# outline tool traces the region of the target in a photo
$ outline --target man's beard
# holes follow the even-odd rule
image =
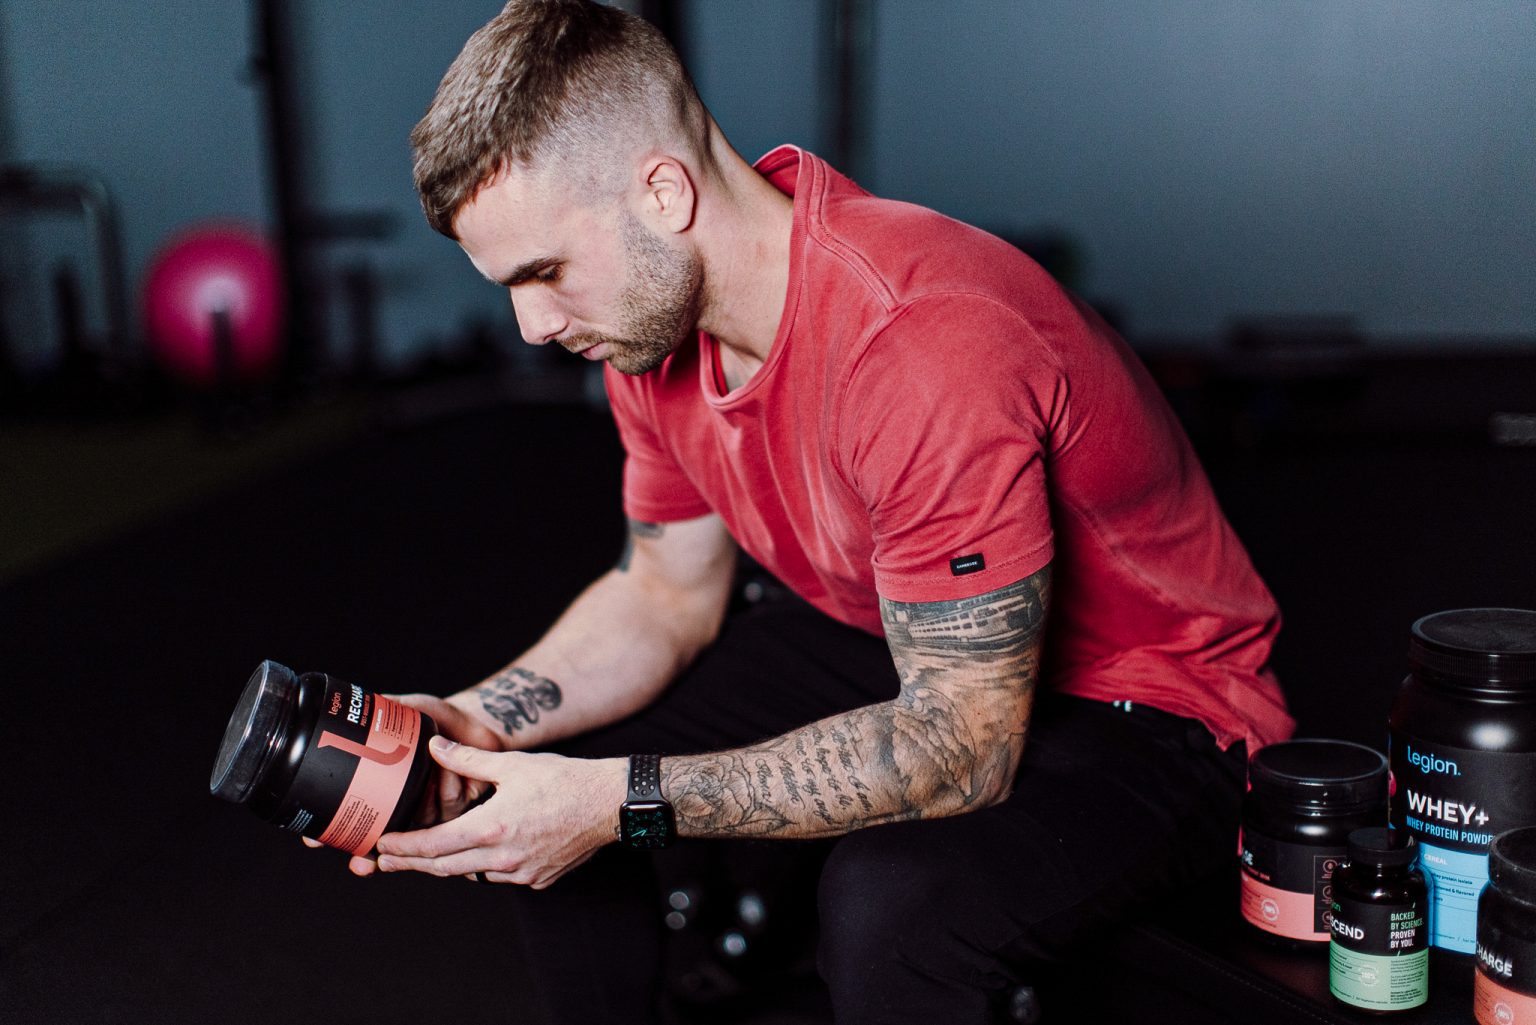
[[[642,375],[659,367],[696,329],[702,288],[702,265],[692,250],[669,247],[625,209],[619,230],[627,259],[628,280],[620,297],[622,337],[588,332],[560,339],[566,347],[575,351],[606,342],[612,350],[605,359],[615,370],[630,376]]]

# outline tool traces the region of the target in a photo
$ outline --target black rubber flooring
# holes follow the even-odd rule
[[[623,534],[617,499],[620,456],[614,432],[600,413],[545,408],[488,412],[369,441],[306,463],[0,589],[0,745],[7,782],[0,800],[0,1022],[387,1022],[515,1020],[519,975],[495,946],[500,923],[495,889],[404,878],[354,880],[333,853],[305,850],[246,811],[209,798],[206,781],[222,728],[245,677],[263,657],[330,672],[385,691],[458,689],[490,671],[532,640],[582,585],[615,560]]]

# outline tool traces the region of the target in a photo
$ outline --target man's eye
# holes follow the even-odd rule
[[[557,265],[546,269],[538,273],[534,278],[541,282],[552,282],[558,280],[560,275],[560,269]]]

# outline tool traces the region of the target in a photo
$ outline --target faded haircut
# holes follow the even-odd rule
[[[453,220],[479,189],[509,166],[519,165],[562,174],[580,197],[619,193],[632,151],[644,143],[682,146],[691,157],[708,160],[707,115],[676,53],[660,32],[641,18],[590,0],[510,0],[500,13],[470,38],[444,77],[427,112],[411,133],[414,179],[427,220],[441,234],[454,239]]]

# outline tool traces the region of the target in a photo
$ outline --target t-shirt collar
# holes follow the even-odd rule
[[[789,275],[784,305],[777,331],[766,362],[748,381],[734,391],[724,393],[717,380],[719,344],[705,333],[700,332],[700,384],[710,405],[723,410],[742,406],[771,379],[787,348],[800,300],[803,280],[804,246],[808,233],[807,224],[812,195],[821,176],[816,174],[818,159],[803,149],[792,145],[781,145],[754,162],[753,168],[793,201]]]

